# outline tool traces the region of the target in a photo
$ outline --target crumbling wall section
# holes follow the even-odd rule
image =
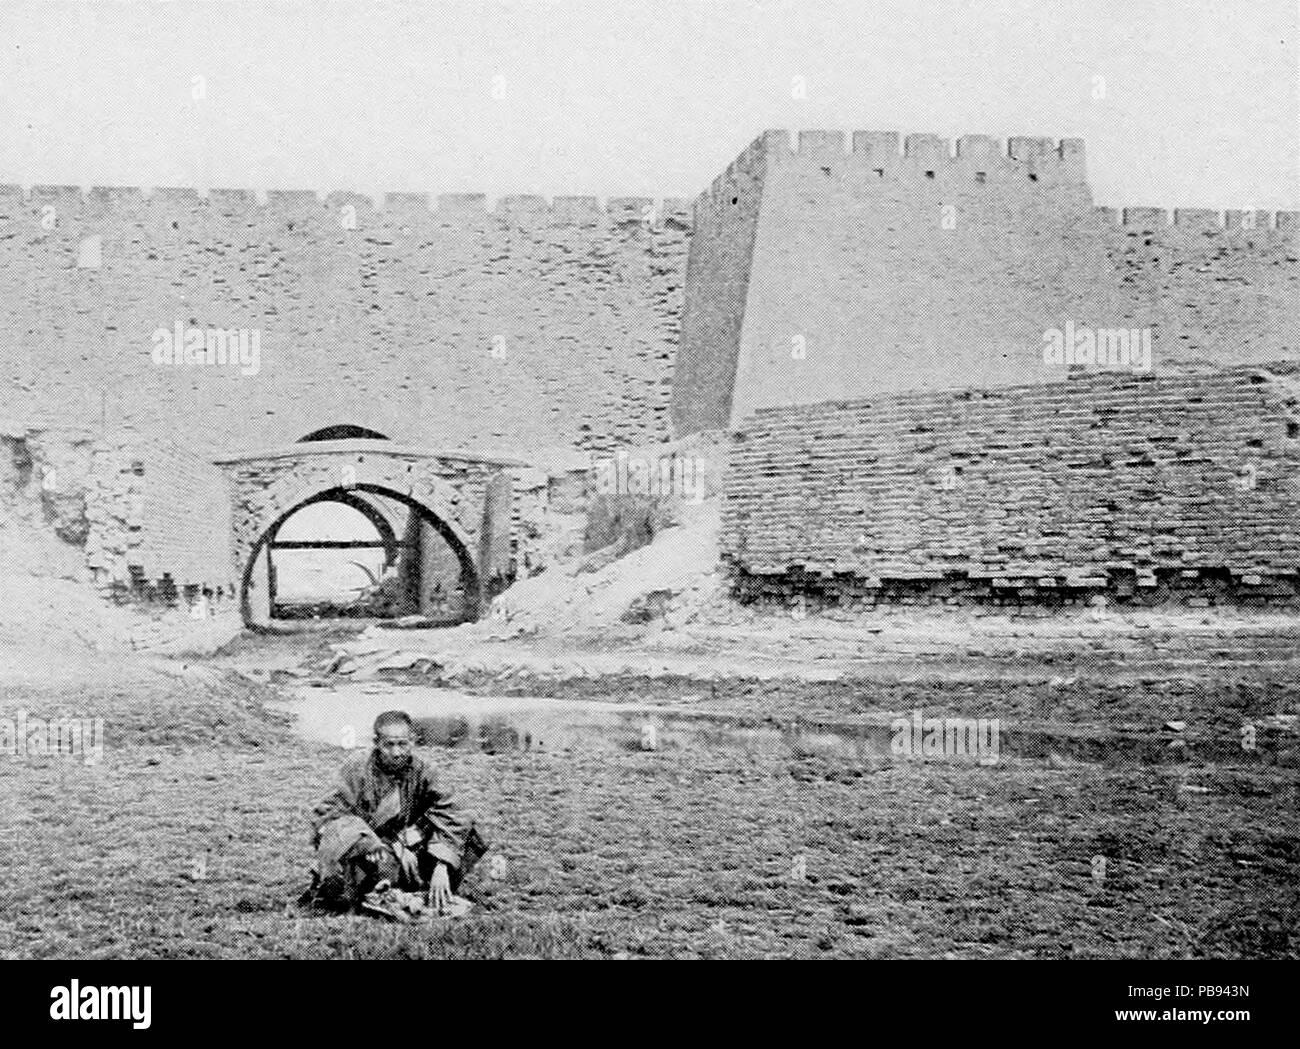
[[[1234,368],[1212,373],[1164,376],[1094,375],[1051,384],[989,390],[915,393],[758,411],[735,439],[724,501],[723,552],[741,597],[783,599],[806,592],[837,603],[989,600],[1035,606],[1102,595],[1139,602],[1179,593],[1197,603],[1295,604],[1300,593],[1300,420],[1294,363],[1281,362],[1271,368]]]
[[[155,648],[180,643],[203,631],[237,629],[233,583],[229,571],[229,505],[222,476],[215,467],[168,443],[127,430],[106,431],[30,421],[9,424],[0,436],[0,572],[7,596],[6,618],[17,640],[31,631],[63,630],[104,648]]]
[[[587,526],[589,471],[584,455],[582,463],[551,464],[544,468],[534,467],[518,468],[511,471],[514,492],[511,555],[514,568],[512,579],[521,580],[540,574],[551,567],[581,555]]]
[[[105,441],[98,450],[109,498],[97,501],[96,532],[102,539],[87,551],[91,567],[107,571],[112,581],[141,581],[157,589],[176,588],[190,604],[203,595],[224,601],[233,597],[234,581],[229,569],[231,506],[223,475],[214,465],[162,439],[141,437],[138,433],[123,433]]]

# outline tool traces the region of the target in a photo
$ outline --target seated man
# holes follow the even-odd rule
[[[355,907],[385,882],[405,892],[426,891],[428,906],[440,914],[448,912],[460,882],[487,849],[471,823],[437,787],[432,767],[413,754],[413,725],[410,716],[400,710],[381,713],[374,723],[374,750],[344,764],[337,788],[314,809],[312,822],[317,862],[306,900],[337,907]]]

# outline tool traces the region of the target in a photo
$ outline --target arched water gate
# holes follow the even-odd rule
[[[398,445],[381,438],[356,438],[319,440],[218,460],[230,487],[232,506],[232,554],[244,621],[251,626],[271,626],[269,587],[259,568],[269,562],[268,548],[281,524],[302,508],[322,501],[336,501],[362,509],[370,494],[407,505],[423,524],[443,539],[459,561],[466,598],[465,619],[478,618],[492,587],[510,579],[511,479],[507,469],[524,463],[462,451],[438,451]]]

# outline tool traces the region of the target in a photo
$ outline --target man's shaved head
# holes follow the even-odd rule
[[[389,727],[403,726],[409,731],[413,731],[413,722],[410,716],[405,711],[391,710],[379,714],[373,725],[373,731],[376,736],[380,735],[383,729]]]

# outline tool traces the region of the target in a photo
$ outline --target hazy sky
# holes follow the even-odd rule
[[[826,128],[1084,137],[1098,203],[1300,209],[1297,0],[564,0],[450,0],[418,3],[162,2],[9,2],[0,7],[0,182],[394,190],[694,197],[763,128]]]

